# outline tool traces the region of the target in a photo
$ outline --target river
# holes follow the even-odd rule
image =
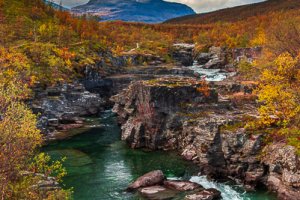
[[[69,174],[64,179],[64,187],[69,188],[73,188],[75,200],[140,200],[144,199],[137,194],[124,192],[124,189],[134,180],[138,177],[150,171],[160,169],[165,173],[168,178],[190,180],[199,183],[207,188],[215,188],[221,191],[224,200],[275,200],[276,198],[265,191],[259,191],[252,193],[245,193],[241,187],[230,183],[221,183],[211,182],[202,176],[197,176],[197,166],[189,162],[184,160],[174,152],[170,152],[139,150],[135,150],[128,148],[126,144],[120,140],[120,129],[116,122],[116,118],[110,111],[106,111],[98,118],[88,118],[88,128],[84,128],[71,131],[70,135],[75,131],[79,134],[67,139],[53,142],[44,147],[43,151],[51,155],[53,159],[59,159],[63,157],[68,157],[64,164]]]

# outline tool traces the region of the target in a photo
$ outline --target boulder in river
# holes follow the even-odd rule
[[[215,189],[211,188],[212,189],[207,189],[203,190],[200,192],[194,194],[188,195],[185,197],[185,200],[217,200],[221,199],[221,192]]]
[[[165,187],[161,186],[151,186],[149,187],[141,188],[139,191],[142,196],[147,197],[147,199],[154,200],[165,200],[170,199],[176,196],[178,192],[173,190],[171,190]]]
[[[197,183],[196,183],[189,181],[170,181],[166,180],[168,181],[164,181],[164,185],[165,187],[179,191],[192,191],[198,189],[203,188],[202,186]]]
[[[138,189],[142,187],[145,187],[159,185],[163,184],[165,177],[162,171],[160,170],[157,170],[150,172],[140,177],[134,182],[128,186],[127,190],[130,191],[132,191]]]
[[[173,180],[166,180],[164,175],[162,171],[157,170],[148,173],[140,177],[127,188],[128,191],[133,191],[137,190],[143,196],[150,200],[165,200],[179,197],[181,198],[187,194],[193,194],[187,196],[187,198],[199,200],[217,200],[220,196],[221,193],[215,189],[211,189],[205,190],[200,184],[193,182],[189,181]]]

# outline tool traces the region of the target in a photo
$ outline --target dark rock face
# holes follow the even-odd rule
[[[204,64],[204,68],[209,69],[221,69],[225,67],[227,63],[226,56],[227,53],[226,50],[220,47],[211,47],[209,50],[210,58],[208,62]],[[200,61],[204,59],[200,57]]]
[[[175,44],[173,45],[172,58],[180,64],[184,66],[192,66],[194,62],[194,51],[195,45],[191,44]]]
[[[257,117],[256,109],[253,104],[245,104],[237,108],[229,100],[219,99],[214,89],[208,89],[207,95],[199,84],[188,79],[175,80],[160,79],[156,80],[135,82],[120,94],[112,98],[115,103],[114,110],[119,116],[119,121],[122,126],[122,138],[133,148],[139,148],[144,147],[152,149],[177,150],[181,152],[183,157],[199,164],[201,171],[212,178],[225,178],[230,177],[243,184],[250,190],[261,184],[266,185],[269,189],[277,192],[281,199],[295,199],[299,198],[300,180],[299,176],[300,170],[299,159],[294,148],[280,144],[265,145],[264,141],[265,135],[249,133],[239,124],[244,121],[246,116]],[[228,91],[237,92],[232,87],[218,84],[214,86],[224,94]],[[239,86],[238,91],[249,91]]]
[[[165,21],[172,18],[186,15],[195,14],[195,13],[191,8],[186,5],[178,3],[167,2],[162,0],[141,0],[137,1],[135,0],[90,0],[87,4],[73,8],[72,11],[77,14],[90,14],[98,16],[103,20],[118,20],[138,22],[157,23]]]
[[[227,57],[230,56],[230,55],[226,49],[219,47],[214,47],[214,46],[209,49],[208,53],[194,53],[195,61],[197,61],[197,64],[201,65],[203,68],[208,69],[225,69],[227,64],[228,64]]]
[[[209,102],[217,102],[218,97],[214,91],[208,89],[205,94],[198,90],[198,89],[203,87],[202,83],[197,83],[196,79],[184,78],[169,78],[167,79],[159,79],[152,81],[142,81],[136,82],[129,86],[129,88],[122,93],[113,97],[111,100],[116,103],[114,107],[113,111],[119,114],[119,120],[122,125],[122,139],[128,142],[132,148],[138,148],[145,147],[153,149],[161,149],[168,148],[167,145],[169,139],[174,138],[164,131],[168,129],[175,130],[180,127],[180,121],[177,121],[178,117],[174,113],[181,111],[181,109],[190,103],[203,104]]]
[[[50,88],[45,90],[41,89],[36,89],[35,92],[36,96],[30,105],[34,113],[40,114],[38,127],[42,130],[42,132],[48,135],[56,130],[64,130],[81,127],[83,126],[83,120],[81,117],[93,115],[97,114],[101,109],[101,107],[104,103],[100,96],[86,91],[84,87],[80,84],[65,84],[63,85]]]
[[[162,184],[165,179],[165,177],[162,171],[158,170],[156,170],[148,173],[140,177],[134,182],[128,186],[127,190],[130,191],[132,191],[140,188],[143,187],[153,186]],[[159,188],[158,190],[160,190]]]

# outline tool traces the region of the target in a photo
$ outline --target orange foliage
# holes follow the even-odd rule
[[[197,84],[201,85],[195,89],[200,93],[204,94],[206,97],[209,97],[211,93],[209,85],[208,86],[207,82],[203,81],[201,81]]]

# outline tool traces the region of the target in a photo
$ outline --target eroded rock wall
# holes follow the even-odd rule
[[[241,125],[248,117],[257,117],[256,109],[252,102],[236,109],[230,101],[219,100],[216,90],[208,88],[204,85],[190,78],[181,79],[163,79],[148,81],[140,81],[132,84],[120,94],[111,99],[115,102],[114,111],[119,115],[119,122],[122,127],[122,138],[133,148],[144,148],[170,150],[178,150],[184,158],[198,163],[202,172],[213,178],[230,178],[245,185],[246,189],[252,190],[263,184],[273,191],[277,192],[280,199],[298,199],[300,195],[299,158],[293,147],[282,144],[265,144],[265,133],[252,133],[245,130]],[[225,92],[222,85],[221,90]]]

